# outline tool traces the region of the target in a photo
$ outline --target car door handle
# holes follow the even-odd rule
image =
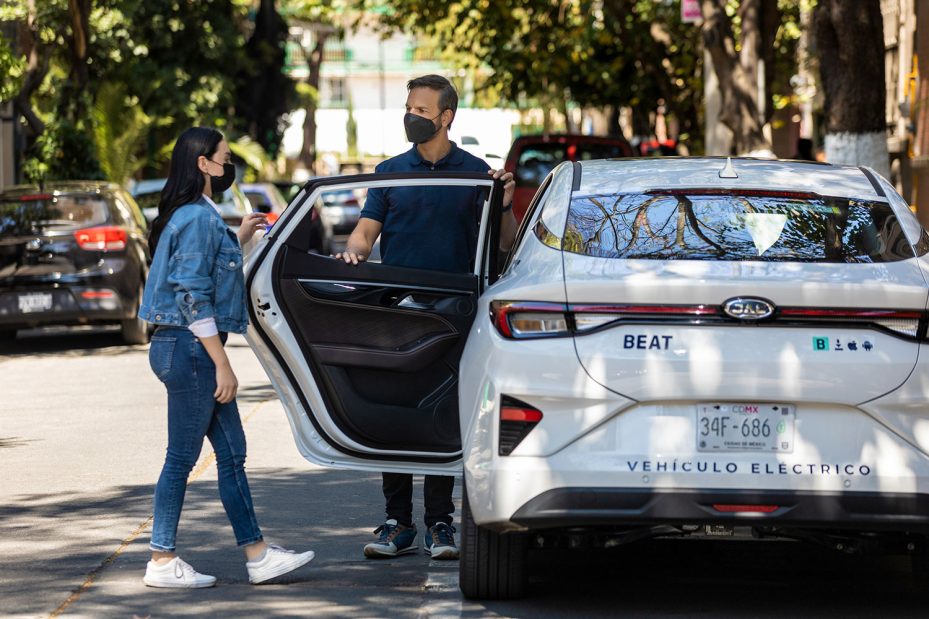
[[[395,306],[407,309],[430,310],[435,310],[435,302],[423,302],[414,300],[414,299],[412,294],[408,294],[395,304]]]

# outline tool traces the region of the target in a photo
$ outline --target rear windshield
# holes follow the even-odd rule
[[[78,195],[49,195],[27,196],[13,198],[0,198],[0,234],[31,234],[43,230],[68,230],[98,225],[108,222],[108,212],[106,200],[97,195]]]
[[[752,195],[707,195],[696,193],[651,192],[630,194],[573,194],[563,244],[564,251],[609,258],[674,260],[765,261],[871,263],[896,261],[914,257],[914,252],[890,207],[885,203],[835,198]]]

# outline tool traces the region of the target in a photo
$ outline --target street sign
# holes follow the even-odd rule
[[[681,0],[681,19],[683,23],[696,23],[702,20],[702,14],[699,0]]]

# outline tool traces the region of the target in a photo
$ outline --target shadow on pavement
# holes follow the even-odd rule
[[[213,479],[200,479],[189,487],[178,538],[179,552],[200,571],[218,576],[218,587],[207,590],[156,590],[143,587],[141,577],[147,557],[148,530],[135,539],[64,614],[96,617],[167,616],[278,617],[521,617],[530,618],[586,617],[924,617],[927,597],[913,582],[902,558],[852,557],[797,543],[675,540],[643,543],[608,551],[582,553],[567,550],[533,551],[530,596],[515,602],[471,602],[462,599],[457,589],[457,562],[433,562],[420,552],[384,562],[363,559],[361,549],[383,517],[379,475],[318,469],[302,470],[261,468],[248,473],[259,520],[267,540],[298,550],[314,549],[318,556],[312,564],[265,587],[249,586],[243,560],[221,506]],[[152,485],[124,487],[105,495],[27,496],[0,508],[0,540],[21,539],[21,544],[2,546],[5,558],[0,571],[0,596],[4,601],[4,613],[49,613],[150,514]],[[414,492],[416,518],[421,520],[421,484]],[[40,598],[37,591],[52,591],[54,597]]]
[[[116,356],[147,348],[144,346],[130,346],[125,344],[117,327],[85,327],[67,328],[56,327],[21,331],[14,340],[0,340],[0,359],[4,357],[31,356],[36,357],[49,356],[74,357],[96,355]]]

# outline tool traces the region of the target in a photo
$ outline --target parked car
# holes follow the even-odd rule
[[[256,183],[243,183],[239,186],[255,210],[266,214],[269,224],[273,224],[279,217],[287,207],[288,203],[277,186],[269,182],[260,182]]]
[[[238,230],[244,215],[255,211],[249,200],[237,183],[233,183],[231,187],[219,196],[214,196],[213,199],[219,209],[224,220],[228,226],[234,230]],[[146,219],[150,224],[157,216],[161,192],[167,182],[166,178],[137,180],[130,189],[132,195],[141,208]],[[247,256],[257,241],[257,236],[242,249]]]
[[[634,156],[635,152],[631,145],[622,137],[604,137],[570,134],[545,134],[520,136],[514,141],[506,158],[505,169],[513,173],[516,185],[513,202],[513,211],[518,221],[522,220],[530,201],[542,182],[556,165],[564,161],[580,161]]]
[[[318,203],[318,208],[324,231],[324,245],[322,253],[327,254],[339,252],[344,248],[349,236],[356,226],[358,222],[362,208],[362,203],[359,197],[360,192],[349,190],[335,190],[324,193]]]
[[[356,266],[304,252],[301,231],[319,192],[385,184],[384,178],[370,175],[313,184],[259,246],[246,274],[252,322],[247,337],[282,399],[298,448],[313,463],[359,470],[453,475],[463,470],[460,585],[467,598],[517,597],[525,591],[528,546],[615,547],[653,537],[798,539],[852,552],[874,549],[909,552],[923,569],[929,563],[929,349],[926,344],[929,265],[929,237],[892,185],[868,168],[751,159],[679,158],[579,162],[556,165],[530,204],[511,255],[498,279],[497,209],[483,220],[480,250],[472,273],[444,273],[365,263]],[[433,186],[454,181],[433,173],[392,177],[387,184]],[[455,182],[486,187],[498,210],[500,183],[456,174]]]
[[[277,185],[270,182],[263,182],[259,183],[242,183],[241,188],[257,212],[267,213],[269,225],[273,225],[283,213],[288,204]],[[314,212],[313,216],[314,226],[308,233],[310,235],[309,250],[318,253],[329,253],[329,235],[318,213]]]
[[[499,169],[504,166],[504,162],[503,158],[495,154],[487,152],[476,137],[464,135],[460,139],[460,147],[464,150],[485,161],[491,169]]]
[[[222,213],[223,218],[230,227],[237,228],[245,215],[255,210],[236,182],[230,188],[219,196],[213,198]],[[158,214],[158,204],[160,200],[161,192],[168,179],[160,178],[158,179],[148,179],[137,181],[131,186],[130,191],[133,197],[141,208],[146,219],[150,224]]]
[[[147,223],[137,204],[122,187],[111,183],[74,181],[48,184],[44,187],[14,187],[0,191],[0,338],[12,339],[20,329],[55,325],[120,324],[124,341],[130,344],[144,344],[150,339],[148,325],[136,317],[150,260],[146,239]]]

